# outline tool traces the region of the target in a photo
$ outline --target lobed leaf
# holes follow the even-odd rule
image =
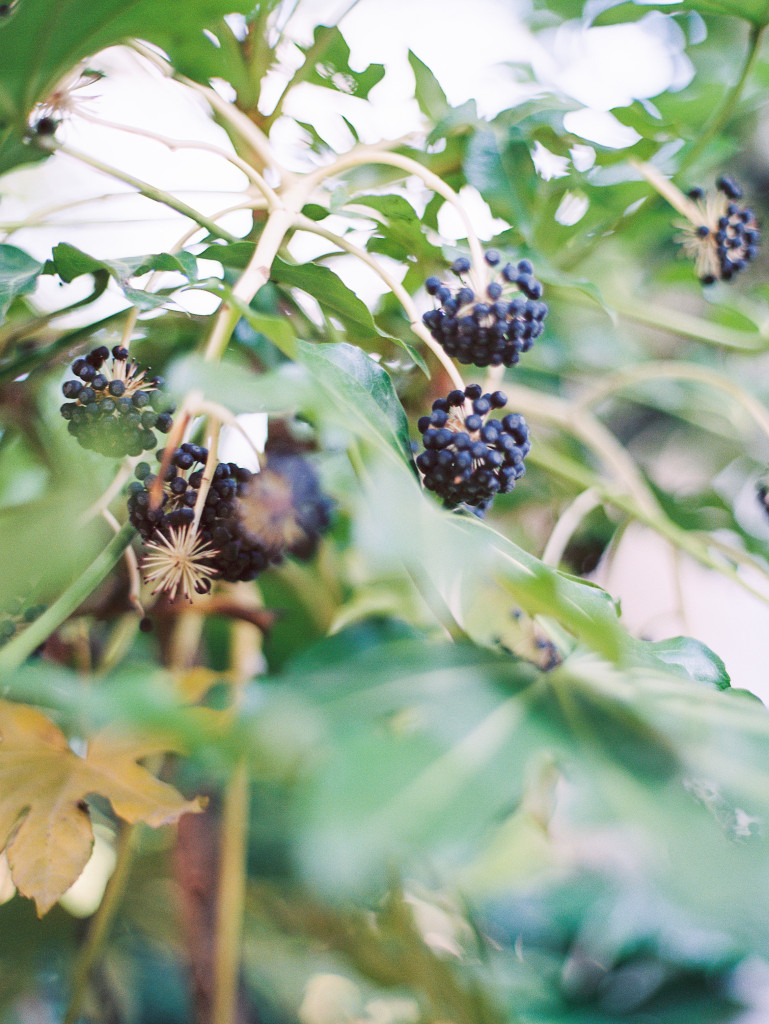
[[[172,787],[156,778],[137,761],[168,748],[160,739],[130,738],[107,729],[90,740],[86,757],[80,757],[71,750],[64,735],[48,718],[32,707],[1,701],[0,706],[0,847],[5,849],[14,883],[21,893],[35,900],[39,916],[43,916],[78,878],[90,856],[94,836],[85,799],[91,794],[108,798],[116,814],[130,823],[142,821],[155,827],[175,822],[183,813],[202,811],[200,799],[187,801]]]

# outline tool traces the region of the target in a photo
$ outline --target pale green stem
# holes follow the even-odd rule
[[[139,615],[144,617],[144,609],[141,603],[141,583],[137,558],[133,549],[129,544],[124,551],[124,558],[129,581],[129,600]],[[101,511],[101,515],[116,535],[120,532],[121,526],[117,519],[108,508],[104,507]]]
[[[215,928],[216,940],[214,971],[214,991],[211,1024],[235,1024],[240,966],[246,879],[246,865],[249,818],[249,778],[246,760],[243,756],[235,767],[227,785],[220,829],[221,847]]]
[[[305,181],[308,186],[314,186],[331,177],[357,166],[375,164],[382,164],[395,167],[421,179],[427,187],[450,203],[456,210],[464,226],[473,264],[474,275],[470,275],[476,294],[484,294],[486,285],[486,266],[483,250],[470,218],[455,191],[439,177],[414,159],[401,154],[386,152],[375,146],[356,146],[350,152],[339,157],[331,163],[307,175]],[[395,140],[388,145],[398,145],[399,141]]]
[[[645,511],[631,498],[602,481],[592,471],[539,442],[526,458],[533,464],[540,465],[546,472],[553,473],[583,488],[593,488],[606,502],[623,511],[652,529],[675,546],[688,554],[705,567],[717,571],[765,603],[769,603],[769,596],[746,581],[730,566],[712,555],[708,549],[707,542],[738,563],[749,565],[769,580],[769,573],[743,554],[709,537],[705,543],[696,533],[679,528],[662,514],[651,514]]]
[[[258,290],[269,280],[270,270],[275,257],[292,223],[294,215],[290,209],[278,208],[269,215],[248,265],[232,289],[233,296],[248,305]],[[232,333],[240,315],[236,309],[223,302],[215,320],[214,326],[205,350],[205,360],[210,361],[218,361],[226,349]]]
[[[99,957],[116,914],[122,902],[132,865],[138,826],[122,823],[120,829],[117,845],[115,866],[98,909],[90,922],[86,939],[78,952],[72,976],[72,988],[68,1008],[62,1024],[74,1024],[79,1019],[91,971]]]
[[[13,671],[23,663],[82,603],[102,581],[112,569],[137,532],[130,523],[123,526],[120,531],[97,557],[41,616],[29,625],[0,650],[0,675]]]
[[[293,219],[293,223],[296,228],[319,235],[355,257],[375,271],[400,303],[409,320],[410,328],[431,350],[443,366],[450,378],[457,388],[464,389],[465,384],[455,365],[449,358],[424,325],[413,301],[406,289],[375,259],[368,253],[343,237],[332,232],[301,214],[296,214]]]
[[[629,162],[672,207],[693,224],[700,223],[702,216],[698,206],[654,166],[631,158]]]
[[[689,363],[656,361],[641,364],[607,375],[589,389],[576,403],[577,408],[587,409],[595,406],[614,393],[641,382],[662,379],[677,379],[700,383],[730,395],[749,413],[763,433],[769,440],[769,413],[755,397],[728,378],[708,368]]]
[[[247,115],[238,109],[235,105],[224,99],[213,89],[195,82],[182,75],[170,73],[180,82],[204,97],[212,108],[254,152],[264,168],[268,168],[279,174],[285,184],[294,179],[294,175],[282,168],[274,153],[267,137]]]
[[[211,1024],[235,1024],[236,1018],[246,884],[249,822],[249,775],[246,755],[242,755],[235,766],[226,789],[220,831],[220,861],[216,909],[214,971],[214,987]],[[255,659],[260,654],[261,636],[251,624],[237,623],[231,629],[231,666],[234,679],[232,687],[232,707],[236,713],[242,704],[245,685],[253,674]],[[254,601],[253,589],[248,586],[246,600]]]
[[[262,194],[270,207],[278,203],[277,196],[264,179],[251,165],[234,153],[230,153],[218,146],[201,140],[179,140],[141,128],[121,124],[100,118],[81,110],[78,116],[94,124],[125,133],[132,134],[157,142],[174,151],[189,149],[208,152],[218,156],[239,169]]]
[[[52,147],[53,151],[66,155],[104,174],[130,185],[147,198],[167,206],[192,220],[215,236],[230,242],[237,242],[242,240],[217,226],[215,222],[172,195],[144,181],[103,162],[90,155],[63,144],[56,143]]]
[[[576,529],[585,517],[597,507],[602,504],[602,497],[595,488],[589,488],[577,496],[567,507],[561,515],[551,533],[541,557],[542,563],[556,567],[560,564],[567,546]]]
[[[209,417],[206,441],[206,446],[208,454],[201,479],[194,509],[194,517],[191,529],[193,534],[197,531],[210,487],[218,462],[218,444],[220,429],[220,424],[218,420]]]
[[[604,299],[607,306],[622,318],[695,340],[751,353],[765,351],[769,346],[769,339],[762,330],[753,335],[747,331],[731,329],[685,312],[606,294]],[[578,289],[552,285],[551,292],[569,291],[569,301],[576,301],[581,305],[595,307],[595,301]]]

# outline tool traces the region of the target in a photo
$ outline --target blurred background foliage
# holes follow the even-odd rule
[[[389,290],[363,301],[354,264],[327,236],[317,257],[284,247],[217,366],[201,360],[211,318],[173,305],[183,290],[229,297],[264,224],[258,210],[244,235],[210,231],[175,255],[128,251],[108,260],[80,250],[65,232],[48,258],[26,252],[9,223],[0,258],[0,525],[0,605],[22,625],[0,653],[2,697],[43,707],[77,746],[105,723],[174,737],[188,753],[159,769],[186,794],[207,794],[208,810],[173,829],[127,829],[96,794],[89,809],[105,859],[41,922],[0,868],[0,1017],[12,1024],[65,1019],[143,1024],[208,1021],[222,966],[215,966],[234,780],[242,787],[246,856],[236,1021],[409,1023],[757,1022],[766,1003],[769,882],[769,718],[765,709],[769,523],[757,497],[769,439],[769,292],[765,251],[738,280],[703,288],[675,245],[677,215],[640,175],[635,161],[648,161],[685,190],[732,173],[764,224],[768,208],[765,0],[703,0],[658,4],[537,0],[517,13],[551,55],[585,33],[646,25],[677,65],[665,89],[600,112],[632,132],[611,145],[575,131],[586,105],[539,61],[508,63],[521,100],[489,114],[472,99],[452,105],[434,72],[414,52],[408,56],[424,130],[390,146],[482,206],[484,244],[533,261],[551,311],[544,336],[502,384],[534,434],[526,478],[498,500],[487,520],[445,511],[419,487],[410,456],[417,418],[452,385]],[[75,447],[57,410],[67,362],[97,344],[117,344],[132,306],[140,310],[131,353],[166,377],[179,399],[193,390],[239,414],[260,411],[289,426],[295,443],[310,455],[335,503],[334,526],[312,561],[271,568],[248,593],[269,615],[257,665],[231,706],[232,653],[243,626],[225,605],[155,605],[156,633],[140,633],[115,543],[101,519],[82,519],[116,475],[108,460]],[[352,91],[359,106],[343,110],[349,148],[357,144],[385,67],[351,58],[343,20],[291,44],[291,5],[210,0],[160,5],[99,0],[83,5],[17,0],[0,15],[0,167],[4,171],[59,158],[38,123],[54,85],[79,62],[133,36],[159,47],[184,77],[228,82],[238,107],[277,143],[293,121],[308,170],[330,162],[344,147],[326,140],[328,122],[284,113],[293,89],[328,90],[331,109]],[[398,167],[358,162],[323,183],[303,211],[308,221],[350,239],[394,275],[422,312],[430,306],[422,284],[468,247],[466,238],[446,236],[443,200]],[[54,308],[39,298],[47,278],[85,287]],[[264,85],[290,56],[284,92]],[[631,59],[627,36],[616,35],[616,60]],[[93,305],[105,294],[119,297],[116,312]],[[125,522],[125,497],[115,493],[110,508]],[[147,283],[147,269],[177,274]]]

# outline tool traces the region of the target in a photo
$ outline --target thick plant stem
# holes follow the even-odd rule
[[[136,534],[134,527],[128,522],[96,558],[43,614],[0,650],[0,676],[19,667],[51,633],[69,617],[103,580],[112,569]]]
[[[236,242],[240,239],[221,228],[212,220],[172,195],[144,181],[103,162],[92,156],[62,144],[55,144],[51,149],[70,157],[110,177],[120,180],[133,187],[143,196],[166,206],[187,217],[206,229],[213,235],[231,242]]]
[[[117,911],[122,901],[133,861],[135,842],[139,826],[122,824],[118,839],[115,866],[98,909],[91,921],[86,939],[79,951],[73,972],[71,997],[63,1024],[74,1024],[78,1020],[85,995],[90,974],[101,953]]]
[[[234,767],[227,786],[220,829],[220,853],[215,932],[214,985],[211,1024],[236,1024],[245,896],[249,819],[249,775],[246,757],[242,756]],[[256,669],[261,653],[261,635],[252,625],[242,622],[233,625],[231,664],[234,680],[232,691],[232,705],[234,713],[241,706],[245,685]],[[254,602],[253,591],[249,588],[243,588],[245,601]]]
[[[269,280],[270,268],[292,222],[294,215],[290,210],[282,207],[273,211],[267,219],[249,264],[232,289],[233,296],[248,305],[258,290]],[[205,360],[214,362],[221,360],[241,313],[224,301],[216,319],[205,350]]]
[[[241,956],[242,920],[246,885],[245,872],[249,818],[249,777],[245,759],[241,759],[234,769],[227,786],[221,823],[221,852],[216,919],[216,942],[214,966],[214,998],[210,1024],[235,1024]]]

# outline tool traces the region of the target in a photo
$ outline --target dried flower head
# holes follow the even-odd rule
[[[212,545],[202,539],[191,524],[178,529],[170,529],[167,536],[157,530],[153,539],[146,544],[146,553],[140,565],[146,582],[157,582],[154,592],[166,591],[173,602],[180,587],[186,599],[191,601],[194,594],[207,593],[211,586],[211,578],[217,575],[217,570],[211,563],[219,553]]]
[[[78,109],[96,97],[92,95],[83,96],[76,94],[104,77],[103,73],[88,67],[81,63],[59,81],[52,91],[35,109],[33,113],[33,121],[37,126],[41,121],[58,123],[63,116],[76,114]]]

